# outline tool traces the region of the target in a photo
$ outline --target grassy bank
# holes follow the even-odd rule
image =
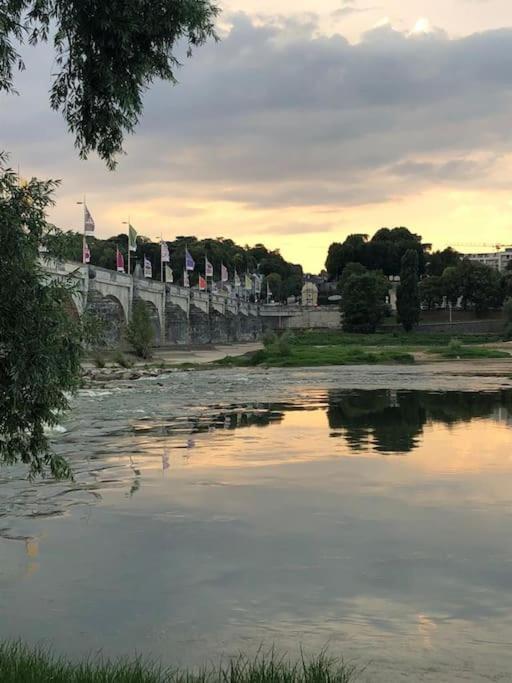
[[[430,334],[415,332],[396,332],[390,333],[380,332],[373,334],[352,334],[335,331],[325,331],[311,330],[294,335],[294,344],[300,346],[349,346],[370,347],[374,346],[383,347],[447,347],[453,339],[453,334],[439,333]],[[503,338],[495,334],[483,334],[481,335],[461,335],[458,341],[464,346],[500,342]]]
[[[415,362],[415,353],[423,362],[427,351],[434,361],[436,355],[440,359],[498,359],[511,357],[507,351],[495,348],[478,346],[478,344],[500,341],[495,335],[469,335],[456,340],[444,334],[401,333],[383,334],[350,334],[334,331],[310,331],[297,334],[287,332],[278,337],[272,334],[266,335],[264,348],[256,352],[237,357],[228,356],[219,363],[223,365],[234,366],[301,367],[314,367],[334,365],[381,364],[409,364]]]
[[[356,667],[345,664],[342,660],[328,657],[324,653],[313,659],[293,661],[272,652],[267,655],[262,654],[253,659],[242,657],[227,661],[218,667],[195,671],[166,669],[142,660],[131,662],[86,661],[76,664],[53,656],[46,650],[29,648],[19,643],[0,644],[0,682],[5,683],[277,683],[351,683],[356,680]]]
[[[374,364],[397,363],[407,364],[414,363],[414,357],[409,353],[399,350],[369,351],[356,347],[303,347],[291,345],[288,351],[282,352],[278,346],[269,346],[254,353],[239,357],[227,357],[218,364],[241,367],[264,365],[270,367],[314,367],[334,365]]]

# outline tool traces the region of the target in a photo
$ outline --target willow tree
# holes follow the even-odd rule
[[[142,95],[155,78],[175,83],[179,60],[176,48],[188,44],[188,54],[211,38],[216,38],[214,23],[219,10],[210,0],[3,0],[0,4],[0,90],[13,91],[15,70],[25,68],[17,47],[24,42],[33,44],[52,41],[55,52],[56,73],[50,95],[52,109],[62,111],[82,158],[95,150],[111,169],[116,165],[115,157],[121,152],[124,135],[133,131],[142,112]]]
[[[25,67],[19,52],[21,44],[52,43],[55,54],[55,74],[50,94],[50,107],[63,113],[82,159],[95,150],[112,170],[121,151],[124,136],[134,130],[142,112],[142,98],[146,89],[157,78],[175,84],[179,62],[177,50],[188,45],[188,53],[211,38],[216,39],[214,22],[219,10],[210,0],[1,0],[0,5],[0,91],[15,93],[15,73]],[[69,284],[50,282],[39,265],[39,249],[52,231],[46,220],[46,212],[52,200],[55,182],[33,180],[24,184],[6,165],[6,157],[0,153],[0,446],[0,461],[11,463],[22,460],[36,473],[49,469],[56,477],[69,474],[69,465],[50,452],[45,426],[55,424],[68,406],[67,397],[78,385],[84,326],[68,316],[65,310],[70,294]]]

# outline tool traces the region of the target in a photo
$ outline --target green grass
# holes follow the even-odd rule
[[[324,652],[312,659],[300,658],[296,661],[278,655],[273,651],[258,654],[254,659],[241,656],[214,667],[197,671],[166,669],[158,665],[139,659],[132,662],[110,662],[106,660],[88,660],[77,664],[54,656],[48,650],[39,648],[31,649],[21,643],[6,643],[0,645],[0,682],[5,683],[352,683],[360,672],[354,666],[345,664],[343,660],[329,657]]]
[[[430,353],[437,354],[447,359],[490,359],[511,358],[511,355],[507,352],[492,348],[486,348],[471,346],[458,346],[449,345],[446,347],[431,349]]]
[[[396,363],[410,364],[414,362],[414,356],[401,350],[367,351],[357,347],[304,347],[292,345],[288,353],[280,353],[278,349],[271,347],[262,349],[254,353],[238,357],[227,357],[218,362],[222,365],[243,366],[253,366],[264,365],[270,367],[312,367],[337,365]]]
[[[293,344],[299,346],[386,346],[390,347],[403,346],[407,347],[416,346],[447,346],[451,340],[454,334],[446,333],[435,333],[431,334],[415,332],[408,333],[402,332],[396,332],[388,333],[380,332],[373,334],[353,334],[335,331],[320,331],[313,330],[294,335]],[[470,345],[502,341],[499,335],[489,334],[469,335],[461,335],[460,340],[463,345]]]

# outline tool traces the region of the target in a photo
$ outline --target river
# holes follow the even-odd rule
[[[512,674],[512,380],[491,375],[447,372],[440,366],[330,368],[306,370],[229,369],[182,372],[80,392],[53,438],[55,450],[69,458],[75,473],[75,482],[27,481],[22,467],[0,468],[0,638],[22,638],[30,643],[50,643],[58,653],[76,657],[98,652],[111,656],[145,654],[178,665],[198,665],[228,655],[274,645],[289,652],[315,652],[324,647],[366,668],[362,681],[510,681]]]

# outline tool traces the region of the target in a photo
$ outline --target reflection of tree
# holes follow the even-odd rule
[[[376,450],[383,451],[408,452],[415,447],[426,420],[424,410],[413,391],[407,401],[400,401],[399,395],[385,390],[372,390],[374,391],[329,392],[328,420],[331,428],[335,429],[344,428],[344,435],[352,449],[361,450],[368,442],[369,437],[373,437]]]
[[[384,390],[362,391],[343,391],[335,390],[329,392],[328,418],[331,429],[343,429],[343,434],[352,450],[361,450],[372,440],[376,450],[384,452],[409,452],[415,448],[427,422],[438,422],[449,424],[490,416],[500,405],[512,410],[512,392],[508,391],[481,393],[483,392],[450,392],[442,393],[422,391],[395,391]]]

